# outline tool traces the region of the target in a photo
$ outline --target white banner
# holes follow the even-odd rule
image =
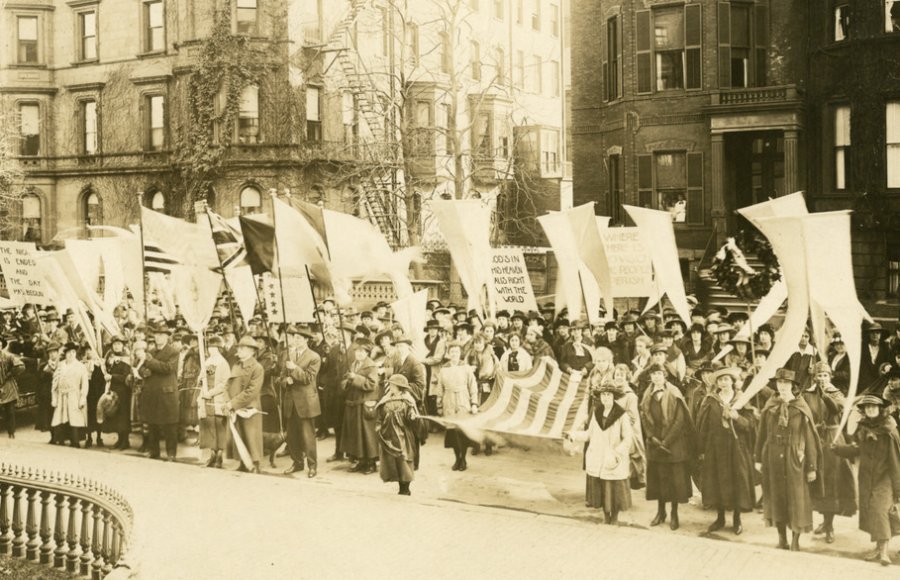
[[[518,310],[525,312],[538,310],[532,284],[527,270],[523,251],[519,248],[498,248],[493,250],[493,257],[491,270],[494,284],[494,292],[497,308],[511,311]]]
[[[420,361],[428,354],[424,342],[425,337],[426,309],[428,290],[420,290],[412,295],[402,298],[391,304],[396,320],[401,326],[406,334],[412,341],[412,351]]]
[[[614,298],[650,297],[656,294],[653,279],[653,270],[649,252],[643,242],[638,228],[634,227],[601,228],[601,235],[603,239],[610,268]]]
[[[269,323],[312,323],[316,321],[314,302],[309,278],[304,275],[300,276],[285,276],[282,281],[268,273],[262,275],[263,283],[263,296]],[[282,300],[282,286],[284,290],[284,300]]]
[[[50,289],[35,261],[36,253],[35,243],[26,242],[18,242],[2,241],[0,245],[0,270],[2,270],[10,300],[19,306],[29,303],[47,306],[54,305]]]

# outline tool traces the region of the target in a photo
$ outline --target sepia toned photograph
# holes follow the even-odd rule
[[[11,580],[437,579],[824,580],[900,579],[900,0],[0,0],[0,429],[0,579]]]

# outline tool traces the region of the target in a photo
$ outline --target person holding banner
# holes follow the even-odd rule
[[[900,500],[900,437],[895,420],[890,416],[886,401],[874,395],[863,395],[856,404],[862,417],[850,443],[831,443],[834,453],[842,457],[859,460],[859,529],[870,534],[870,538],[876,545],[873,553],[865,559],[870,561],[879,560],[882,566],[889,566],[891,562],[888,552],[888,546],[892,536],[900,535],[900,529],[891,526],[890,510],[899,510]]]
[[[222,468],[223,452],[229,439],[225,406],[228,400],[227,387],[228,381],[231,374],[231,366],[221,353],[225,344],[223,339],[218,336],[211,336],[206,343],[208,353],[205,359],[205,368],[201,371],[206,374],[207,380],[201,383],[201,388],[198,401],[198,415],[200,423],[199,445],[201,449],[210,449],[210,457],[206,463],[207,467]]]
[[[438,404],[438,416],[453,419],[475,414],[478,410],[477,400],[478,394],[477,381],[472,368],[462,360],[462,347],[457,341],[449,344],[447,350],[448,360],[439,370],[435,388]],[[445,435],[444,448],[453,448],[456,460],[451,468],[455,471],[463,471],[467,469],[466,456],[468,448],[472,443],[460,429],[449,426]]]
[[[321,415],[321,408],[317,391],[317,379],[321,363],[320,356],[309,347],[309,341],[314,339],[314,335],[309,329],[296,325],[289,325],[286,332],[288,341],[283,374],[284,412],[287,425],[287,445],[293,464],[283,472],[287,475],[302,471],[304,467],[304,458],[308,468],[308,478],[314,478],[317,474],[317,444],[315,430],[315,419]]]
[[[508,348],[501,357],[499,362],[500,368],[504,373],[524,373],[532,369],[533,363],[531,356],[526,349],[522,347],[522,340],[520,334],[512,333],[507,336]]]
[[[762,412],[755,453],[757,470],[761,471],[764,500],[764,515],[767,525],[777,527],[779,536],[778,548],[800,551],[800,534],[812,531],[812,497],[822,495],[822,449],[812,413],[804,398],[799,396],[801,388],[794,370],[783,368],[776,371],[775,377],[777,394],[770,398]],[[792,542],[787,544],[787,528],[792,530]]]
[[[587,324],[582,321],[577,321],[572,325],[571,334],[571,340],[563,344],[560,349],[559,364],[560,368],[564,373],[575,372],[580,372],[584,374],[589,374],[594,365],[593,355],[590,348],[584,342],[584,332],[587,328]]]
[[[236,442],[238,437],[245,445],[252,463],[252,468],[244,464],[246,458],[238,453],[241,463],[237,471],[260,473],[260,460],[263,450],[262,416],[259,411],[261,406],[260,396],[264,379],[264,370],[256,359],[260,344],[250,336],[245,336],[238,342],[237,349],[238,363],[231,368],[231,373],[226,386],[229,398],[224,408],[233,424],[233,434]]]
[[[827,444],[833,441],[843,444],[844,440],[841,430],[841,418],[845,404],[845,397],[831,382],[831,369],[827,362],[815,363],[812,385],[801,394],[810,408],[819,437],[825,444],[823,449],[822,468],[824,494],[820,497],[813,498],[813,510],[824,515],[824,522],[814,530],[816,535],[824,534],[826,543],[834,543],[834,533],[833,522],[835,515],[852,516],[857,512],[856,487],[852,469],[849,461],[836,456]]]
[[[664,366],[656,364],[647,369],[650,379],[650,384],[641,401],[641,422],[647,442],[647,485],[646,498],[658,501],[658,511],[650,525],[657,526],[666,521],[666,502],[671,504],[670,529],[675,530],[679,528],[678,504],[688,502],[692,494],[691,472],[690,465],[694,458],[694,427],[681,391],[667,380],[667,371]]]

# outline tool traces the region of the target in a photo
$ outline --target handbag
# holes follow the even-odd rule
[[[363,405],[363,416],[365,420],[373,421],[377,418],[376,405],[378,404],[374,401],[366,401]]]
[[[889,520],[891,532],[891,535],[894,536],[900,535],[900,504],[893,504],[888,513]]]

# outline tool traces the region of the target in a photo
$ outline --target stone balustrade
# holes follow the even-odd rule
[[[133,514],[131,507],[121,494],[100,483],[78,476],[37,470],[9,464],[0,464],[0,554],[25,559],[38,565],[45,565],[65,570],[71,574],[100,580],[116,569],[129,568],[125,556],[131,541]]]

